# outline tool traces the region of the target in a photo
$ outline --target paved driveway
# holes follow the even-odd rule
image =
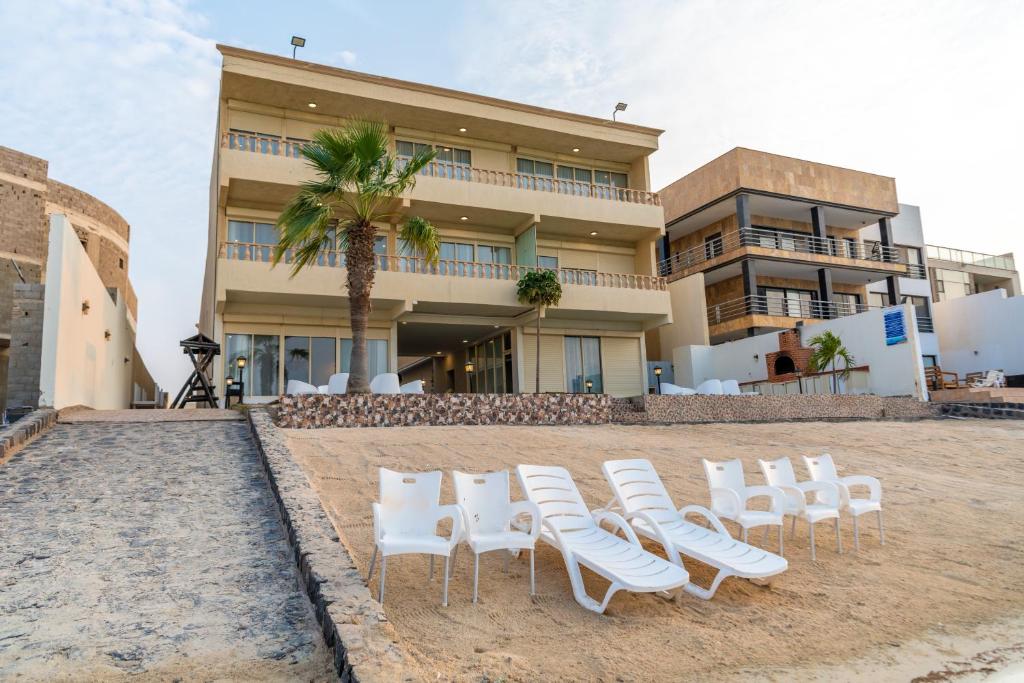
[[[59,424],[0,468],[0,679],[31,678],[116,679],[140,674],[159,679],[277,680],[283,678],[330,679],[329,659],[307,599],[299,590],[286,540],[245,424],[238,421],[160,423],[97,423]]]

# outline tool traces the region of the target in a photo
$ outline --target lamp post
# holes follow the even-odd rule
[[[467,387],[469,393],[473,393],[473,373],[475,369],[475,364],[471,361],[467,361],[464,366],[464,369],[467,376]]]
[[[658,394],[661,395],[661,382],[662,368],[656,365],[653,371],[657,379],[658,389]]]
[[[593,387],[593,380],[589,379],[587,379],[584,384],[585,384],[586,393],[590,393]]]
[[[247,362],[247,358],[244,356],[239,356],[236,360],[236,364],[238,371],[238,389],[239,405],[244,404],[244,374],[243,372]]]
[[[230,398],[232,393],[232,389],[234,382],[234,378],[228,375],[225,379],[225,398],[224,407],[229,409],[230,405]]]

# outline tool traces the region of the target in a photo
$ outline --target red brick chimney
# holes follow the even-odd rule
[[[799,328],[779,332],[779,351],[765,354],[768,380],[772,382],[783,382],[793,380],[806,371],[808,362],[813,350],[802,346],[801,337]]]

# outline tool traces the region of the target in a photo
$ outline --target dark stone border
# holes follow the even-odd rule
[[[363,682],[408,680],[410,675],[406,664],[408,660],[398,647],[394,631],[388,622],[381,605],[374,600],[353,559],[341,540],[305,474],[292,456],[279,431],[272,421],[267,408],[254,408],[247,411],[248,421],[258,453],[273,492],[301,578],[302,585],[313,606],[327,645],[333,651],[335,668],[341,680]]]
[[[944,402],[936,405],[939,405],[942,415],[954,417],[992,419],[1024,419],[1024,403],[1011,403],[1007,402],[995,403],[956,403]]]
[[[48,408],[42,408],[32,412],[0,431],[0,464],[38,436],[53,427],[57,423],[58,411]]]

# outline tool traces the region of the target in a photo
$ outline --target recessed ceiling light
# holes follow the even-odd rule
[[[403,325],[407,325],[407,321],[401,321],[402,326]]]
[[[462,343],[468,343],[468,340],[463,338]]]
[[[312,109],[315,109],[317,106],[318,105],[314,102],[309,102],[307,106]]]
[[[451,151],[449,147],[444,147],[443,150],[444,151],[446,152]]]
[[[498,328],[500,326],[496,324],[493,325],[494,328]]]
[[[576,147],[572,148],[572,150],[574,153],[578,153],[580,150],[580,148],[575,148]]]
[[[468,217],[466,216],[461,216],[460,219],[462,221],[467,221],[468,219]]]
[[[463,132],[463,133],[467,132],[467,129],[464,127],[460,127],[459,130],[459,132]]]
[[[438,351],[437,350],[436,355],[442,355],[442,351]]]
[[[589,233],[591,237],[599,235],[597,231],[592,231]]]

